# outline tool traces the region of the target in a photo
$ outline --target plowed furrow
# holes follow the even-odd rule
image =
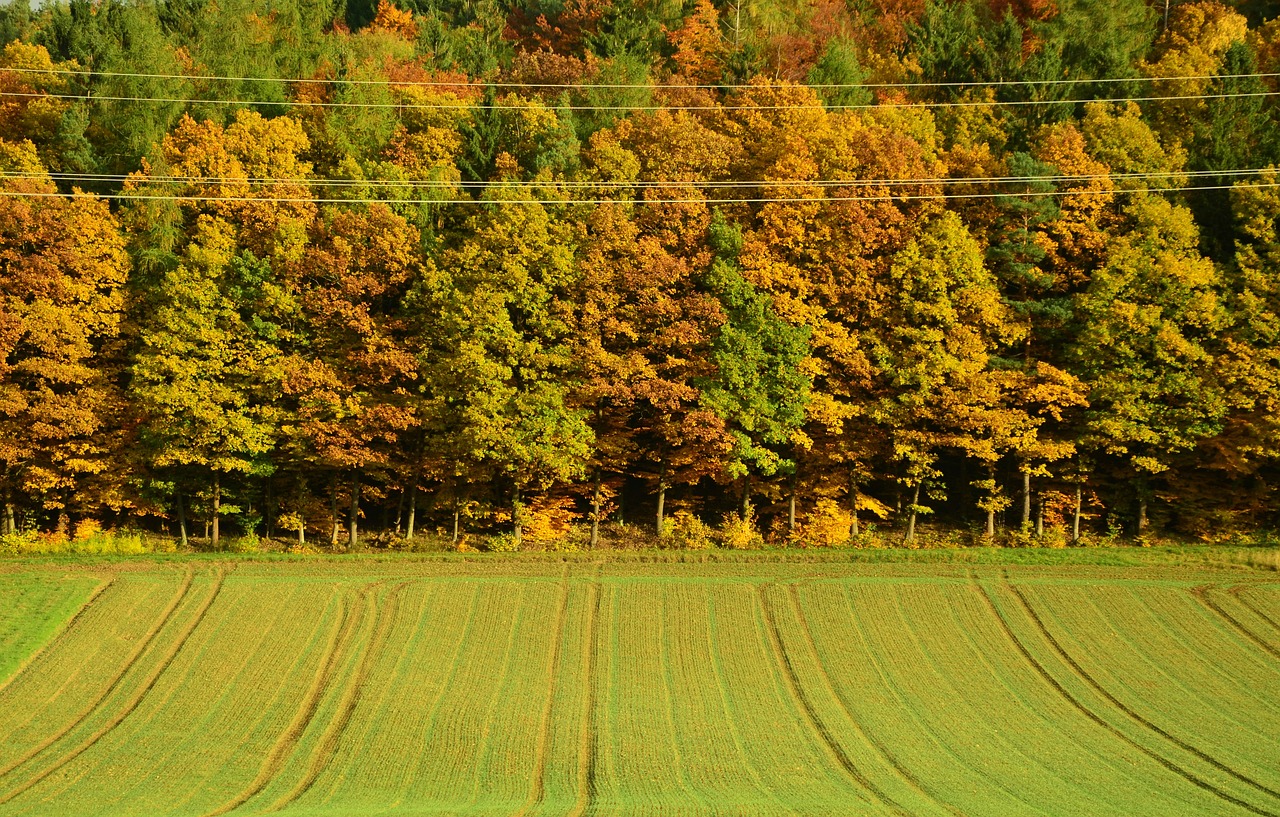
[[[596,696],[594,674],[598,665],[598,643],[601,600],[601,588],[597,571],[596,580],[590,583],[588,598],[586,602],[587,617],[586,634],[587,641],[583,650],[582,678],[584,687],[583,702],[579,717],[580,722],[578,795],[569,817],[581,817],[586,814],[597,794],[597,783],[596,778],[599,753],[598,738],[595,720]]]
[[[1250,599],[1243,593],[1244,587],[1238,586],[1230,588],[1229,592],[1243,605],[1278,632],[1280,632],[1280,622]]]
[[[1266,785],[1224,764],[1193,745],[1174,735],[1134,710],[1118,698],[1099,682],[1068,652],[1048,629],[1023,592],[1009,581],[1006,573],[1006,583],[1036,626],[1057,653],[1072,669],[1077,676],[1111,704],[1131,719],[1221,772],[1259,791],[1280,799],[1280,793]]]
[[[1213,586],[1202,585],[1192,588],[1191,592],[1199,602],[1235,631],[1266,652],[1276,658],[1280,658],[1280,650],[1260,637],[1214,600],[1209,593]]]
[[[962,812],[950,804],[940,799],[925,786],[920,779],[905,766],[887,744],[875,738],[861,726],[850,707],[832,680],[820,656],[808,617],[804,613],[799,599],[798,587],[791,583],[788,587],[791,603],[803,637],[803,643],[815,664],[819,676],[830,695],[857,731],[860,737],[875,749],[885,761],[906,784],[928,800],[957,817],[963,817]]]
[[[542,801],[545,795],[545,778],[548,760],[548,749],[551,737],[554,702],[557,689],[556,673],[563,649],[569,597],[568,566],[566,564],[561,579],[561,595],[553,630],[556,635],[549,656],[546,670],[547,686],[547,695],[541,715],[534,767],[528,799],[513,817],[522,817]]]

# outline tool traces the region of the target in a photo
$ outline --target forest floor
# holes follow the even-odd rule
[[[1079,548],[1062,550],[652,552],[302,556],[217,554],[0,559],[0,815],[442,814],[527,815],[1173,815],[1280,814],[1280,580],[1273,548]]]

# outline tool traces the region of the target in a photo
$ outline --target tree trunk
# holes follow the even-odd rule
[[[908,527],[905,539],[905,542],[910,543],[915,541],[915,530],[917,515],[917,510],[920,492],[920,482],[917,482],[914,487],[913,497],[908,519]]]
[[[273,496],[273,478],[268,477],[266,481],[264,503],[263,507],[265,532],[268,539],[274,538],[274,526],[275,520]]]
[[[336,548],[338,543],[340,525],[338,515],[338,497],[339,475],[335,472],[332,484],[331,497],[331,547]]]
[[[352,485],[350,515],[349,520],[349,535],[348,548],[354,550],[358,544],[358,524],[359,504],[360,478],[359,471],[356,471],[353,477]]]
[[[406,496],[410,491],[407,489],[401,492],[398,500],[394,524],[394,532],[397,538],[401,535],[402,523],[404,515],[404,510],[406,502]]]
[[[1148,517],[1148,501],[1145,496],[1141,496],[1139,500],[1138,513],[1137,528],[1139,536],[1145,532],[1149,524]]]
[[[514,530],[514,537],[516,546],[519,547],[522,543],[523,529],[521,507],[521,494],[520,489],[517,485],[513,491],[512,513]]]
[[[1080,540],[1080,532],[1082,505],[1082,486],[1077,484],[1075,495],[1075,501],[1073,515],[1072,542],[1077,544]]]
[[[15,512],[9,480],[11,470],[7,464],[4,470],[3,516],[0,520],[0,534],[7,535],[13,535],[17,533],[15,521]]]
[[[299,547],[305,547],[305,528],[306,524],[305,507],[305,479],[300,474],[298,482],[297,507],[298,525],[298,536],[297,543]]]
[[[1035,532],[1036,538],[1042,538],[1044,530],[1044,514],[1043,501],[1037,498],[1036,509]]]
[[[987,539],[994,539],[995,533],[995,514],[994,503],[996,486],[995,479],[995,470],[994,466],[988,466],[988,475],[991,485],[989,498],[993,504],[987,510],[986,528],[985,535]]]
[[[415,535],[416,513],[416,502],[418,491],[416,481],[409,491],[407,523],[406,528],[406,539],[412,541]]]
[[[219,547],[220,537],[220,502],[221,498],[220,485],[220,475],[215,473],[213,489],[211,536],[211,542],[212,546],[216,551]]]
[[[181,545],[184,549],[188,546],[188,531],[185,513],[181,491],[175,492],[176,502],[176,508],[178,517],[180,541]]]
[[[1024,528],[1030,524],[1031,516],[1031,477],[1029,469],[1025,468],[1022,471],[1023,482],[1022,497],[1023,500],[1022,505],[1021,526]]]
[[[740,518],[745,521],[748,517],[750,503],[751,477],[749,472],[745,475],[742,494],[740,514]]]
[[[850,469],[848,487],[849,509],[851,520],[849,533],[851,538],[857,538],[860,534],[860,528],[857,505],[858,501],[858,492],[856,478],[853,469]]]
[[[664,515],[665,493],[667,486],[665,482],[666,465],[665,461],[661,463],[658,482],[656,528],[656,533],[660,538],[663,534],[664,526]]]
[[[591,521],[591,530],[589,544],[589,548],[593,549],[597,547],[599,540],[599,531],[600,511],[602,495],[602,475],[601,471],[598,467],[596,470],[592,504]]]
[[[460,513],[460,505],[455,494],[453,502],[452,537],[452,544],[456,547],[459,541]]]
[[[788,532],[789,538],[794,537],[796,526],[796,511],[797,489],[798,473],[793,472],[790,481],[790,488],[788,502]]]

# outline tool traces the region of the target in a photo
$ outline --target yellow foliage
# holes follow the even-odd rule
[[[541,498],[528,510],[524,530],[524,536],[533,542],[541,544],[551,544],[563,540],[570,532],[574,523],[583,516],[575,510],[573,500],[567,496],[557,498]]]

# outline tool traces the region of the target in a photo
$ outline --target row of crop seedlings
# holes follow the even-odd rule
[[[216,604],[151,691],[144,704],[105,741],[99,757],[85,757],[98,762],[86,771],[97,787],[74,787],[56,797],[79,797],[86,808],[114,802],[123,813],[132,808],[156,813],[182,805],[199,813],[217,806],[257,772],[257,748],[271,744],[297,706],[297,695],[312,672],[308,658],[330,615],[325,614],[330,601],[310,587],[294,586],[286,592],[232,580],[223,589]],[[120,772],[109,766],[120,756],[128,756],[131,767]],[[295,625],[281,628],[276,618],[283,614]]]
[[[460,807],[478,793],[480,766],[485,756],[491,732],[497,725],[490,720],[518,648],[516,643],[525,595],[521,584],[482,585],[471,614],[467,637],[455,662],[457,667],[440,690],[440,699],[425,734],[409,736],[399,753],[414,771],[407,781],[408,787],[403,796],[405,802],[420,804],[438,803]],[[465,595],[459,592],[458,601],[465,604]]]
[[[776,631],[776,648],[783,668],[790,678],[794,696],[804,712],[814,735],[825,747],[828,763],[839,769],[856,795],[866,801],[864,809],[878,813],[930,813],[933,803],[912,782],[896,772],[891,761],[878,750],[864,723],[857,718],[838,694],[812,639],[813,627],[848,630],[849,622],[843,617],[830,621],[809,622],[798,605],[798,588],[788,584],[767,587],[760,597],[766,613],[766,623]]]
[[[1159,588],[1130,594],[1125,607],[1116,607],[1110,617],[1131,632],[1144,620],[1150,625],[1136,644],[1162,665],[1162,671],[1178,674],[1184,684],[1213,706],[1223,702],[1244,712],[1265,708],[1264,719],[1246,718],[1248,727],[1269,729],[1269,739],[1280,733],[1280,701],[1271,693],[1280,683],[1280,629],[1271,629],[1231,592],[1207,588],[1202,591],[1207,598],[1204,602],[1186,588]]]

